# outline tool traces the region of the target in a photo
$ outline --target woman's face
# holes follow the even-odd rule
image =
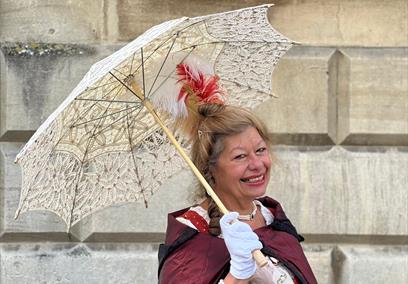
[[[269,179],[271,161],[267,145],[254,127],[249,127],[241,133],[224,138],[224,147],[215,166],[210,170],[215,181],[214,189],[220,197],[226,201],[235,202],[250,201],[265,194],[266,189]]]

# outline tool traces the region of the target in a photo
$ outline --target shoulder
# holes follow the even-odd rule
[[[283,207],[278,201],[267,196],[258,199],[261,203],[271,211],[274,217],[273,222],[269,226],[276,231],[280,231],[285,232],[291,235],[295,238],[300,242],[304,240],[303,236],[298,233],[295,227],[291,222],[284,212]]]
[[[217,276],[222,272],[222,268],[229,263],[229,255],[223,240],[208,234],[200,234],[198,231],[184,225],[185,229],[178,239],[170,245],[162,245],[164,255],[161,259],[159,265],[159,283],[213,283],[212,279]]]
[[[275,218],[280,219],[287,219],[282,205],[276,200],[268,196],[265,196],[258,199],[257,200],[264,206],[269,209],[269,210],[273,215]]]
[[[203,207],[199,206],[193,206],[195,207],[190,207],[190,209],[186,211],[182,214],[176,218],[176,220],[198,231],[203,233],[207,233],[208,232],[210,219],[207,212]]]

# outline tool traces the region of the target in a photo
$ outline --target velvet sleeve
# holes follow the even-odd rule
[[[205,284],[217,282],[220,277],[224,272],[227,265],[229,265],[229,254],[225,247],[223,240],[209,235],[209,234],[200,233],[192,239],[185,243],[170,255],[164,262],[160,272],[159,279],[159,284],[182,284],[184,283]]]

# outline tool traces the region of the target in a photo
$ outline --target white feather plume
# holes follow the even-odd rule
[[[153,104],[160,109],[169,113],[174,117],[187,117],[188,113],[184,98],[178,100],[179,94],[183,84],[182,82],[177,82],[179,79],[176,73],[176,68],[178,64],[183,63],[190,67],[191,75],[198,79],[199,73],[206,75],[214,75],[214,71],[211,65],[197,55],[189,54],[185,52],[170,53],[162,68],[161,65],[163,64],[164,58],[158,58],[150,69],[151,71],[146,79],[146,84],[150,89],[155,77],[158,73],[158,77],[152,89],[152,93],[150,94],[150,98]]]

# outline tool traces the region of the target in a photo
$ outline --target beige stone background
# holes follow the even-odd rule
[[[69,93],[92,64],[116,50],[151,26],[172,18],[201,15],[272,2],[276,5],[270,9],[269,18],[276,29],[302,44],[293,48],[279,63],[273,75],[274,91],[280,98],[270,100],[255,110],[267,123],[275,138],[276,162],[268,193],[284,204],[287,214],[305,237],[304,248],[320,283],[408,283],[408,0],[343,0],[278,0],[274,1],[156,0],[71,0],[0,0],[0,240],[0,283],[153,283],[157,281],[157,244],[163,240],[166,223],[166,212],[188,205],[187,197],[194,184],[189,172],[183,172],[168,182],[151,201],[148,210],[141,203],[110,208],[93,215],[74,227],[71,238],[66,234],[63,222],[53,214],[45,212],[29,212],[14,221],[21,183],[21,171],[13,161],[20,148],[47,117]],[[53,50],[53,55],[44,54],[44,50]]]

